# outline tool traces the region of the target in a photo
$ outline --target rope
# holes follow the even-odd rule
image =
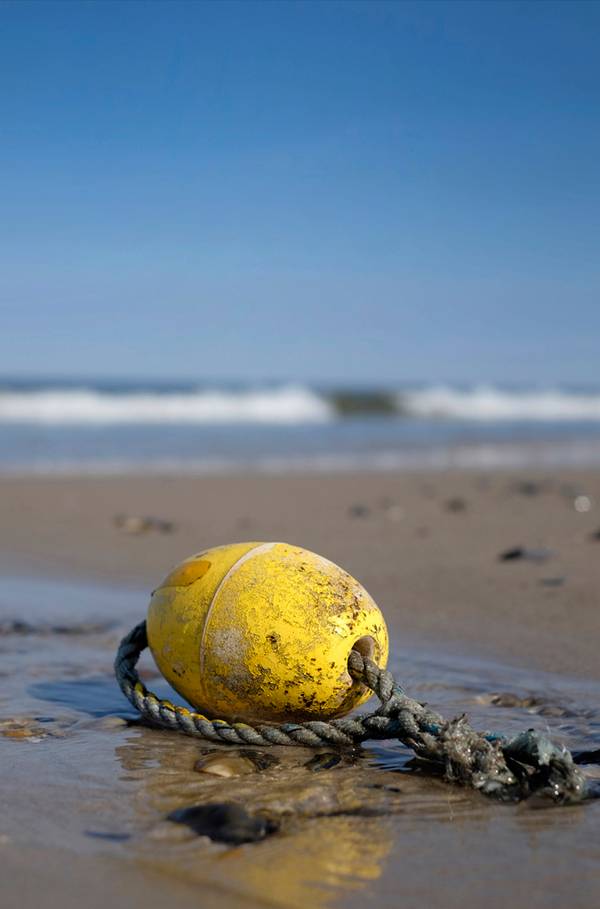
[[[542,734],[529,730],[511,739],[475,731],[464,715],[447,722],[427,706],[407,696],[389,671],[382,669],[356,651],[351,652],[348,663],[351,677],[369,687],[382,703],[375,713],[354,717],[300,723],[252,724],[213,719],[160,698],[145,687],[135,669],[140,655],[148,645],[145,622],[141,622],[121,641],[114,664],[116,677],[123,693],[144,718],[153,724],[221,744],[263,746],[277,745],[324,746],[352,746],[367,740],[397,739],[414,751],[417,758],[447,781],[467,786],[504,801],[519,801],[535,793],[549,797],[557,803],[570,804],[582,801],[587,795],[584,775],[574,763],[571,753],[564,747],[555,745]]]

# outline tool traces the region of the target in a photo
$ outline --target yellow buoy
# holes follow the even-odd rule
[[[388,655],[387,629],[380,610],[365,589],[343,569],[313,552],[280,542],[248,542],[214,548],[190,557],[178,565],[152,594],[147,621],[148,642],[159,669],[174,689],[196,708],[209,716],[233,720],[298,721],[329,718],[343,714],[369,698],[371,691],[351,678],[347,669],[348,656],[354,647],[384,668]]]

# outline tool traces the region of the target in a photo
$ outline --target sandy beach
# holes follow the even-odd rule
[[[537,811],[528,805],[500,806],[472,793],[406,771],[407,754],[392,743],[367,749],[364,758],[314,775],[304,767],[310,756],[299,749],[276,749],[279,766],[247,777],[223,779],[192,771],[203,743],[130,723],[135,717],[112,679],[112,658],[120,635],[144,616],[149,592],[181,558],[207,547],[238,540],[284,540],[320,552],[358,577],[383,609],[391,631],[393,669],[415,693],[451,715],[466,711],[483,727],[516,730],[533,725],[576,747],[599,748],[600,530],[600,472],[379,473],[197,477],[33,477],[0,479],[0,620],[29,622],[28,632],[0,636],[4,682],[0,752],[3,763],[0,859],[6,907],[32,905],[42,889],[56,905],[158,904],[242,906],[378,905],[434,906],[590,907],[600,896],[600,852],[597,845],[598,801],[580,807]],[[262,843],[227,849],[165,820],[170,811],[209,798],[234,800],[287,820],[283,832]],[[111,620],[105,625],[65,637],[47,630],[56,618],[75,622]],[[499,691],[512,695],[501,708],[493,699]],[[161,685],[147,660],[147,678]],[[376,816],[355,816],[367,804]]]
[[[600,472],[530,473],[393,473],[277,476],[58,478],[0,479],[0,568],[4,574],[64,578],[72,577],[125,584],[151,591],[178,560],[204,548],[242,540],[282,540],[316,551],[344,567],[363,583],[381,607],[396,639],[422,640],[479,656],[494,656],[516,664],[600,679],[597,645],[600,638],[600,540],[592,537],[600,528]],[[160,518],[173,524],[172,532],[125,533],[115,525],[117,516]],[[519,546],[531,551],[533,559],[500,560],[498,555]],[[147,604],[142,596],[138,607],[142,618]]]

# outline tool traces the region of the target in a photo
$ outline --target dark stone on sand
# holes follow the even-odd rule
[[[522,697],[510,692],[492,694],[489,699],[489,703],[495,706],[503,708],[516,708],[525,709],[538,715],[552,717],[562,717],[570,715],[570,711],[559,705],[549,703],[543,698],[532,695]]]
[[[357,503],[349,507],[349,515],[354,518],[362,518],[367,517],[370,513],[370,509],[365,505]]]
[[[123,842],[130,839],[132,835],[125,833],[116,833],[90,830],[86,830],[85,835],[89,837],[118,842]]]
[[[236,845],[260,841],[279,830],[276,822],[261,816],[254,816],[248,813],[243,806],[234,802],[226,803],[208,803],[179,809],[168,815],[168,820],[186,825],[198,835],[209,837],[212,841]]]
[[[521,697],[513,693],[507,692],[490,695],[490,703],[497,707],[508,708],[522,708],[529,709],[540,706],[544,703],[541,699],[534,696],[529,696]]]
[[[113,517],[113,524],[117,529],[126,534],[137,535],[153,531],[165,534],[172,533],[175,528],[173,522],[163,519],[150,516],[138,516],[132,515],[118,514]]]
[[[6,620],[1,622],[0,623],[0,636],[17,635],[27,635],[36,633],[36,628],[29,623],[19,620]]]
[[[571,716],[573,715],[571,711],[559,705],[545,704],[534,711],[540,716],[558,718]]]
[[[562,576],[556,577],[548,577],[539,579],[539,584],[544,587],[553,588],[559,587],[564,585],[566,581],[566,577]]]
[[[326,752],[316,754],[305,763],[304,767],[312,772],[317,772],[331,769],[339,764],[342,759],[341,755],[334,752]]]
[[[500,553],[498,558],[502,561],[506,561],[515,560],[523,558],[524,554],[524,549],[521,547],[514,547]]]
[[[520,495],[529,496],[535,496],[541,493],[543,489],[542,485],[538,482],[527,480],[516,481],[513,487],[514,491]]]
[[[244,749],[241,753],[251,761],[253,762],[258,771],[264,771],[280,764],[280,760],[274,755],[258,751]]]
[[[600,540],[600,528],[599,528],[591,534],[590,535],[590,539],[593,541],[599,542]]]
[[[460,497],[452,497],[446,501],[444,506],[446,511],[453,513],[458,513],[463,512],[467,510],[467,502],[464,498]]]
[[[499,554],[498,559],[501,561],[513,561],[520,560],[536,562],[544,562],[551,558],[554,554],[550,549],[529,549],[522,546],[517,546],[506,550]]]

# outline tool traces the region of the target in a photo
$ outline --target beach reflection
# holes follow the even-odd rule
[[[313,774],[304,765],[308,757],[302,749],[274,749],[279,765],[255,774],[229,779],[194,772],[194,764],[203,750],[197,743],[142,729],[115,749],[125,780],[138,782],[135,826],[145,833],[132,844],[138,861],[159,866],[162,872],[192,884],[289,907],[324,907],[351,891],[359,890],[380,877],[392,844],[392,830],[387,811],[393,811],[397,793],[368,788],[370,777],[350,766]],[[215,843],[165,819],[172,810],[197,804],[235,800],[250,812],[266,815],[282,826],[279,833],[259,843],[233,847]]]

